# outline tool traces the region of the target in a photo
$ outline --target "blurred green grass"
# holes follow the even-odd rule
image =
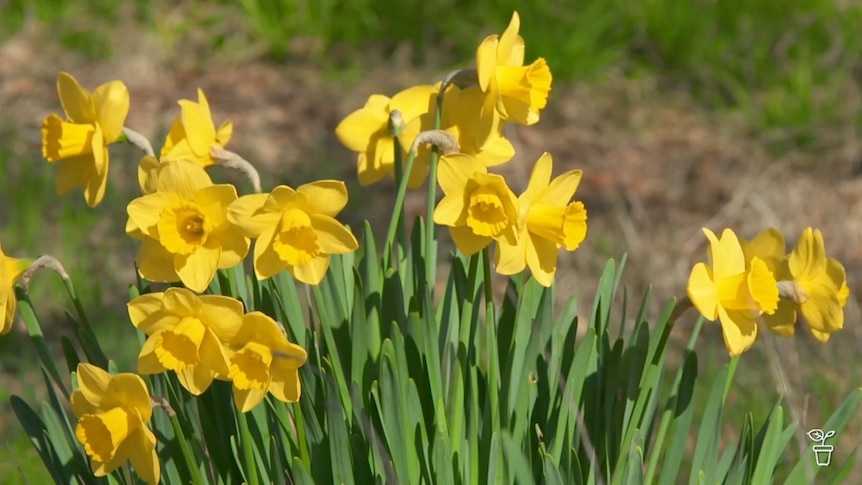
[[[827,0],[754,0],[744,1],[686,0],[537,0],[532,2],[472,0],[403,1],[396,4],[383,0],[254,0],[170,3],[159,0],[64,2],[60,0],[7,0],[0,22],[0,38],[13,34],[34,18],[50,26],[64,45],[91,57],[118,55],[107,40],[107,29],[94,27],[129,22],[143,25],[174,39],[196,30],[207,31],[212,48],[225,50],[253,48],[275,59],[299,56],[343,70],[369,58],[359,54],[375,47],[388,57],[408,46],[413,62],[422,63],[430,59],[471,59],[480,33],[499,33],[514,9],[519,9],[528,57],[546,56],[558,80],[600,80],[611,73],[635,76],[645,72],[658,74],[668,89],[690,91],[710,107],[740,109],[756,131],[780,129],[789,135],[775,142],[777,151],[817,145],[822,123],[862,123],[859,106],[848,107],[848,92],[858,90],[862,55],[862,37],[857,34],[862,21],[862,2]]]

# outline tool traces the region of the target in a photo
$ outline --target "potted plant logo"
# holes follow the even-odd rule
[[[826,445],[825,441],[829,438],[835,435],[835,431],[829,431],[825,433],[820,429],[812,429],[806,434],[813,442],[820,442],[820,444],[815,444],[812,448],[814,452],[817,465],[820,466],[826,466],[830,465],[832,452],[834,448],[833,445]]]

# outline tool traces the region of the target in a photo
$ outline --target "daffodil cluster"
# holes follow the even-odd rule
[[[143,295],[131,301],[128,306],[131,323],[148,336],[138,357],[138,371],[142,374],[156,374],[173,370],[181,385],[193,395],[200,395],[209,388],[214,379],[232,381],[236,405],[243,412],[248,412],[262,401],[268,392],[283,402],[297,402],[301,394],[298,370],[307,361],[307,354],[302,348],[288,341],[283,329],[270,317],[260,312],[244,314],[242,301],[219,295],[198,295],[184,288],[171,288],[164,292]]]
[[[502,175],[489,173],[488,168],[508,162],[516,155],[513,145],[502,133],[506,123],[531,125],[539,121],[541,109],[546,106],[552,79],[550,69],[543,58],[524,65],[524,40],[519,34],[520,20],[516,11],[503,35],[490,35],[477,48],[475,70],[457,72],[438,84],[411,87],[391,97],[372,95],[364,107],[352,113],[339,124],[335,133],[346,147],[358,153],[358,175],[361,184],[369,184],[394,174],[396,159],[413,156],[412,170],[406,174],[408,187],[415,188],[422,184],[428,172],[432,151],[422,141],[420,134],[442,129],[451,142],[440,159],[436,180],[445,195],[433,213],[434,223],[447,226],[455,244],[463,254],[470,256],[496,242],[495,267],[499,274],[514,275],[529,267],[536,280],[544,286],[551,286],[556,271],[558,250],[574,251],[585,238],[587,213],[582,203],[572,201],[582,175],[581,170],[572,170],[552,179],[553,158],[547,152],[536,162],[527,188],[519,197],[514,194]]]
[[[699,262],[692,268],[687,287],[688,297],[695,308],[709,321],[720,320],[726,346],[731,356],[739,355],[753,346],[758,336],[758,321],[763,322],[770,331],[783,336],[793,336],[799,314],[819,341],[826,342],[831,334],[843,328],[844,317],[843,310],[849,293],[844,268],[836,259],[827,257],[822,236],[819,230],[808,228],[803,232],[792,252],[787,255],[783,237],[777,229],[767,229],[750,241],[740,239],[731,229],[725,229],[719,237],[704,227],[703,231],[709,242],[709,264]]]

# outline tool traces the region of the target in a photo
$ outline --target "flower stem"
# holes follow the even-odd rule
[[[433,297],[436,278],[436,260],[437,250],[434,229],[433,215],[436,204],[437,174],[440,151],[438,147],[434,144],[430,157],[428,180],[428,186],[425,239],[425,245],[426,283]],[[441,86],[441,90],[438,94],[436,99],[434,123],[434,129],[439,130],[441,125],[441,121],[443,101],[445,86]]]
[[[398,223],[402,216],[404,207],[404,200],[406,195],[407,183],[408,177],[404,176],[398,185],[398,189],[392,215],[387,233],[384,251],[384,260],[388,265],[391,261],[392,249],[396,235],[398,227]],[[416,154],[416,150],[412,150],[408,155],[404,172],[408,174],[412,171],[413,164]]]
[[[202,485],[205,483],[200,475],[200,471],[188,444],[189,440],[185,436],[176,413],[170,406],[166,399],[162,399],[160,406],[165,410],[169,417],[174,434],[176,438],[185,462],[191,476],[192,483],[196,485]]]
[[[249,485],[259,485],[258,475],[253,447],[253,440],[248,425],[246,413],[239,412],[236,413],[238,425],[240,433],[241,446],[245,463],[245,478]]]

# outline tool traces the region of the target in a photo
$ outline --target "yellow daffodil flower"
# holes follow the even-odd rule
[[[793,289],[793,300],[813,335],[821,342],[826,342],[831,334],[842,329],[844,322],[843,308],[849,295],[844,267],[836,259],[827,257],[822,233],[809,227],[804,230],[795,247],[788,257],[788,267]]]
[[[138,371],[142,374],[155,374],[174,370],[181,385],[194,395],[199,395],[207,390],[215,377],[226,379],[229,371],[229,354],[225,344],[237,334],[242,323],[244,305],[236,299],[217,295],[198,296],[185,288],[169,288],[166,292],[146,294],[136,298],[127,305],[132,325],[149,335],[138,356]]]
[[[80,363],[77,368],[78,389],[71,394],[71,408],[78,421],[75,431],[76,437],[90,458],[94,476],[104,477],[129,460],[140,478],[148,484],[158,484],[160,476],[160,466],[156,452],[156,437],[146,424],[152,417],[152,406],[149,393],[143,380],[135,374],[124,373],[113,376],[92,364]]]
[[[704,227],[703,231],[710,243],[709,253],[711,266],[701,262],[694,266],[689,277],[687,292],[692,303],[705,318],[711,321],[720,320],[725,344],[731,356],[736,356],[749,349],[755,343],[757,336],[756,318],[762,313],[772,314],[776,311],[779,298],[777,282],[764,261],[756,257],[747,264],[740,242],[735,233],[726,228],[719,239],[708,229]]]
[[[480,89],[488,96],[483,108],[482,117],[490,117],[490,111],[495,109],[505,121],[529,125],[539,122],[539,111],[546,106],[552,82],[551,72],[545,60],[541,57],[528,66],[524,66],[525,43],[523,38],[519,35],[520,21],[518,13],[514,12],[509,25],[502,35],[492,35],[485,38],[477,49],[476,62]]]
[[[746,262],[750,262],[756,257],[763,261],[779,283],[791,279],[788,266],[785,242],[782,234],[777,229],[771,228],[763,231],[750,241],[740,239]],[[796,305],[792,300],[780,297],[776,311],[772,314],[762,314],[763,321],[767,328],[778,335],[790,337],[794,335],[797,318]]]
[[[240,263],[248,252],[250,242],[226,218],[227,206],[237,198],[236,188],[229,184],[214,185],[202,167],[191,162],[179,160],[161,163],[159,167],[155,192],[138,198],[129,203],[127,210],[129,218],[125,228],[129,235],[142,241],[136,260],[142,277],[155,282],[182,282],[187,288],[200,293],[206,289],[218,269],[230,268]]]
[[[568,251],[574,251],[585,238],[587,229],[587,214],[582,202],[571,202],[583,175],[580,170],[569,171],[551,180],[553,161],[550,153],[544,153],[535,164],[527,188],[519,198],[518,236],[514,245],[506,239],[499,239],[495,256],[495,265],[498,273],[506,275],[517,274],[528,266],[538,282],[548,288],[553,282],[556,269],[558,248],[562,248]]]
[[[463,254],[470,256],[487,247],[491,241],[504,239],[510,244],[517,244],[518,200],[507,185],[504,178],[500,175],[487,173],[486,167],[472,156],[464,154],[450,154],[441,158],[438,174],[438,182],[445,195],[434,210],[434,222],[448,227],[454,243]]]
[[[0,245],[0,311],[3,319],[0,323],[0,335],[8,333],[11,329],[13,325],[17,302],[14,289],[14,285],[23,272],[28,268],[31,262],[30,260],[12,258],[5,255]]]
[[[324,180],[303,185],[295,190],[286,186],[278,186],[269,194],[254,194],[241,197],[228,208],[228,219],[248,237],[257,238],[254,250],[254,269],[258,279],[268,278],[286,269],[297,279],[307,284],[316,285],[322,280],[328,268],[331,255],[350,253],[358,248],[357,240],[349,230],[334,218],[345,206],[348,200],[347,189],[342,181]]]
[[[58,195],[64,195],[79,186],[83,186],[85,199],[89,207],[96,207],[104,197],[109,166],[108,145],[117,141],[121,137],[130,102],[127,87],[121,81],[112,81],[99,86],[91,93],[81,87],[71,75],[61,71],[58,77],[57,88],[66,117],[65,121],[55,114],[49,115],[42,123],[42,155],[51,163],[60,162],[56,185]]]
[[[453,134],[459,145],[461,153],[471,155],[488,167],[499,165],[507,162],[514,157],[515,151],[510,141],[501,134],[502,122],[499,115],[495,112],[488,118],[479,117],[485,96],[477,86],[464,89],[451,85],[444,94],[440,128]],[[403,147],[410,148],[417,133],[434,129],[434,109],[413,120],[399,137]],[[414,167],[418,166],[422,168],[419,184],[423,182],[430,164],[431,148],[427,146],[420,146],[414,161]],[[437,83],[428,103],[433,103],[441,84]],[[417,169],[412,172],[417,175]]]
[[[843,328],[844,316],[843,311],[849,292],[844,268],[836,259],[827,257],[821,232],[808,227],[802,234],[791,255],[785,255],[785,245],[783,237],[776,229],[770,229],[762,232],[750,243],[742,243],[748,257],[760,257],[775,274],[782,296],[774,315],[764,315],[764,321],[769,329],[777,334],[789,337],[795,335],[795,326],[800,313],[814,336],[820,341],[825,343],[833,333]]]
[[[394,177],[394,142],[389,125],[390,114],[395,110],[400,111],[404,126],[402,133],[405,138],[412,141],[419,132],[419,124],[411,122],[432,109],[434,86],[420,85],[403,90],[391,98],[377,94],[370,96],[364,107],[348,115],[336,128],[336,136],[348,149],[358,153],[358,176],[360,184],[367,185],[377,182],[386,176]],[[409,177],[409,187],[414,188],[420,187],[428,171],[428,166],[415,162]],[[409,146],[402,146],[405,157]]]
[[[181,115],[176,118],[166,139],[160,155],[161,161],[180,160],[185,160],[193,162],[205,168],[216,164],[211,152],[213,146],[225,147],[232,136],[232,121],[226,121],[216,130],[208,102],[202,90],[198,88],[198,102],[187,100],[180,100]]]
[[[283,402],[297,402],[302,394],[298,369],[305,364],[307,357],[306,351],[296,344],[289,342],[280,326],[270,317],[260,312],[252,312],[244,315],[241,329],[231,343],[233,350],[230,362],[229,378],[233,381],[233,393],[236,405],[244,413],[250,411],[262,401],[268,392]]]

